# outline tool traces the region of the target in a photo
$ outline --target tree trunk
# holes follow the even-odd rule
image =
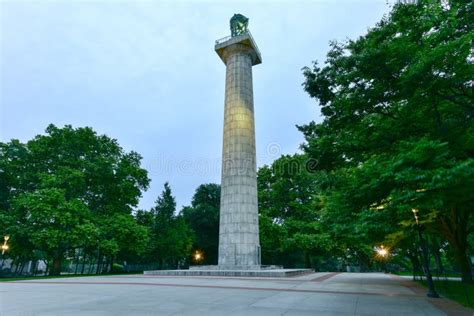
[[[456,253],[455,256],[457,262],[459,266],[459,268],[461,272],[462,282],[465,283],[469,284],[473,282],[472,276],[471,263],[469,256],[464,252],[465,253]]]
[[[432,243],[432,252],[435,259],[436,267],[437,267],[436,271],[438,276],[440,276],[444,274],[444,270],[441,258],[439,242],[433,240]]]
[[[51,276],[59,276],[61,271],[62,255],[59,255],[53,260],[52,265],[49,274]]]
[[[15,269],[14,274],[16,275],[19,269],[19,267],[21,263],[18,258],[15,262]]]
[[[310,254],[307,252],[304,253],[305,261],[305,268],[309,269],[310,267],[311,269],[311,263]]]
[[[107,272],[106,270],[107,268],[107,258],[103,256],[101,262],[100,270],[99,274],[103,274]]]
[[[81,274],[81,275],[84,274],[85,266],[86,258],[86,254],[83,250],[82,256],[83,255],[82,263]]]
[[[22,274],[24,270],[24,266],[25,268],[26,262],[24,261],[21,262],[21,267],[19,273],[19,275],[23,275]]]
[[[46,261],[45,259],[46,268],[43,275],[45,275],[43,276],[49,275],[50,267],[51,263],[50,261]]]
[[[38,271],[39,260],[37,261],[35,261],[34,265],[34,269],[33,276],[36,276]]]
[[[74,274],[78,275],[77,274],[78,269],[80,258],[80,249],[77,249],[77,254],[75,262],[76,263],[75,266],[75,270]]]
[[[467,255],[467,238],[469,234],[467,226],[469,222],[470,212],[466,210],[463,211],[456,208],[453,208],[449,217],[438,217],[441,225],[441,230],[452,247],[454,251],[454,255],[461,273],[463,283],[472,283],[472,278],[471,263],[470,259]]]
[[[114,258],[113,255],[110,259],[110,265],[109,272],[112,273],[113,271],[112,272],[113,268]]]
[[[412,264],[413,270],[413,279],[415,282],[417,276],[420,271],[421,274],[421,265],[416,251],[413,253],[408,253],[408,256]]]
[[[92,274],[93,268],[94,257],[91,255],[89,258],[89,267],[88,274]]]
[[[100,265],[102,257],[101,252],[100,254],[100,250],[98,254],[97,265],[96,270],[96,274],[99,274]]]

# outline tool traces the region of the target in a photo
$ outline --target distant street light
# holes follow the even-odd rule
[[[385,248],[384,245],[381,245],[380,247],[376,249],[378,255],[382,264],[384,272],[387,273],[386,262],[386,260],[389,255],[389,249]]]
[[[382,244],[381,246],[377,251],[380,256],[384,258],[387,256],[388,256],[389,253],[387,249],[386,250]]]
[[[428,285],[428,289],[427,296],[434,298],[439,298],[438,294],[435,290],[434,285],[429,267],[428,251],[422,232],[424,229],[423,225],[420,224],[419,219],[419,211],[416,209],[412,209],[415,218],[416,224],[416,228],[418,232],[420,245],[422,250],[422,256],[425,275]]]
[[[2,273],[4,261],[4,253],[9,249],[9,245],[8,247],[7,243],[9,239],[9,237],[10,236],[6,235],[4,237],[4,242],[1,247],[2,251],[2,260],[0,266],[0,274]]]
[[[193,254],[194,260],[194,261],[198,263],[204,259],[204,258],[203,254],[199,251],[195,251],[194,256]]]
[[[9,245],[8,247],[7,243],[9,239],[9,236],[7,235],[5,236],[4,237],[4,242],[2,246],[1,245],[2,251],[2,256],[4,255],[5,251],[7,251],[9,249]]]

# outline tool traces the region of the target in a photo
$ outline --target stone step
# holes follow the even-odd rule
[[[281,277],[292,277],[310,273],[313,273],[313,270],[309,269],[279,269],[257,270],[219,270],[211,269],[201,270],[194,269],[190,270],[156,270],[144,271],[144,275],[172,276],[215,276],[238,277],[272,277],[276,278]]]

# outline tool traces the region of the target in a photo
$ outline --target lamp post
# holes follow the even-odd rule
[[[0,273],[1,273],[3,269],[4,259],[4,253],[9,249],[9,245],[8,247],[7,243],[9,239],[9,236],[7,235],[4,236],[4,241],[1,247],[2,251],[2,261],[0,267]]]
[[[386,272],[387,274],[386,260],[389,254],[389,250],[382,245],[377,249],[377,253],[380,258],[380,260],[382,263],[383,269],[385,274]]]
[[[428,289],[427,296],[433,298],[439,298],[438,294],[435,290],[434,285],[429,267],[428,251],[422,232],[424,228],[419,221],[419,211],[416,209],[412,209],[415,218],[416,224],[416,228],[418,232],[419,240],[422,251],[422,255],[424,270],[428,285]]]
[[[197,250],[196,250],[194,254],[193,255],[194,261],[199,264],[204,258],[203,253]]]
[[[9,239],[9,236],[7,235],[5,236],[4,237],[4,242],[1,248],[2,248],[2,256],[4,255],[5,251],[7,251],[9,249],[9,245],[8,247],[7,243]]]

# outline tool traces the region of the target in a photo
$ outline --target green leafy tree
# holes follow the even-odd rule
[[[52,263],[50,274],[58,274],[62,260],[67,251],[77,248],[92,250],[97,247],[111,256],[118,252],[121,244],[110,236],[109,219],[118,218],[118,214],[129,216],[138,202],[142,190],[147,189],[149,182],[146,171],[140,167],[141,156],[134,152],[125,153],[115,140],[103,135],[98,135],[90,128],[79,128],[75,129],[68,125],[62,128],[51,125],[46,128],[46,134],[37,136],[23,145],[16,140],[0,145],[0,194],[2,198],[0,204],[1,233],[11,235],[12,255],[31,258],[34,251],[44,252]],[[137,230],[139,235],[143,229],[135,225],[130,227]]]
[[[335,219],[338,210],[330,204],[348,209],[341,214],[358,214],[368,222],[375,220],[385,223],[397,222],[392,228],[413,225],[411,209],[419,209],[423,222],[427,228],[439,231],[452,247],[464,282],[472,282],[471,269],[468,256],[468,237],[474,230],[473,222],[474,188],[472,180],[474,148],[474,139],[472,79],[474,75],[472,48],[473,35],[472,30],[473,4],[467,1],[451,1],[447,4],[432,0],[423,0],[413,4],[396,4],[390,14],[359,39],[332,43],[323,68],[316,63],[313,67],[304,69],[306,91],[319,101],[324,119],[322,123],[312,123],[299,127],[306,137],[305,152],[317,160],[320,169],[347,179],[331,188],[326,208]],[[364,221],[352,221],[345,226],[350,227]],[[378,226],[379,237],[384,233],[383,225]],[[354,188],[347,193],[347,186]],[[390,235],[396,231],[384,231]],[[373,219],[370,212],[377,213]]]
[[[17,231],[19,236],[27,236],[30,246],[45,251],[48,259],[52,260],[52,265],[50,269],[50,275],[59,275],[61,267],[61,263],[65,253],[69,249],[74,248],[80,245],[82,236],[88,229],[91,224],[90,219],[90,214],[85,204],[78,199],[66,199],[64,190],[56,189],[42,189],[34,192],[30,192],[19,195],[13,202],[13,211],[15,218],[22,220],[17,226],[13,228],[13,237]]]
[[[220,186],[217,184],[201,184],[196,190],[192,200],[191,206],[184,207],[182,211],[183,216],[187,224],[192,230],[194,233],[194,241],[193,248],[201,251],[205,254],[202,263],[209,264],[217,264],[218,259],[219,225],[220,193]]]
[[[165,265],[175,267],[190,254],[192,245],[192,232],[186,224],[182,214],[176,214],[176,203],[169,184],[165,182],[163,191],[156,201],[155,206],[151,211],[153,218],[151,230],[152,246],[152,257],[159,262],[160,268],[163,268]]]
[[[258,182],[260,222],[260,233],[263,261],[293,266],[301,263],[308,267],[312,267],[311,257],[322,253],[329,249],[332,243],[321,228],[320,221],[320,210],[315,198],[318,192],[317,176],[312,173],[312,161],[306,155],[296,155],[292,156],[283,156],[275,161],[271,166],[264,166],[258,170]]]
[[[138,223],[132,215],[126,214],[114,214],[113,216],[106,219],[102,226],[103,227],[100,247],[101,253],[109,258],[109,264],[111,269],[114,259],[119,259],[123,261],[132,262],[137,261],[137,259],[144,254],[150,241],[149,236],[149,232],[145,225]]]

